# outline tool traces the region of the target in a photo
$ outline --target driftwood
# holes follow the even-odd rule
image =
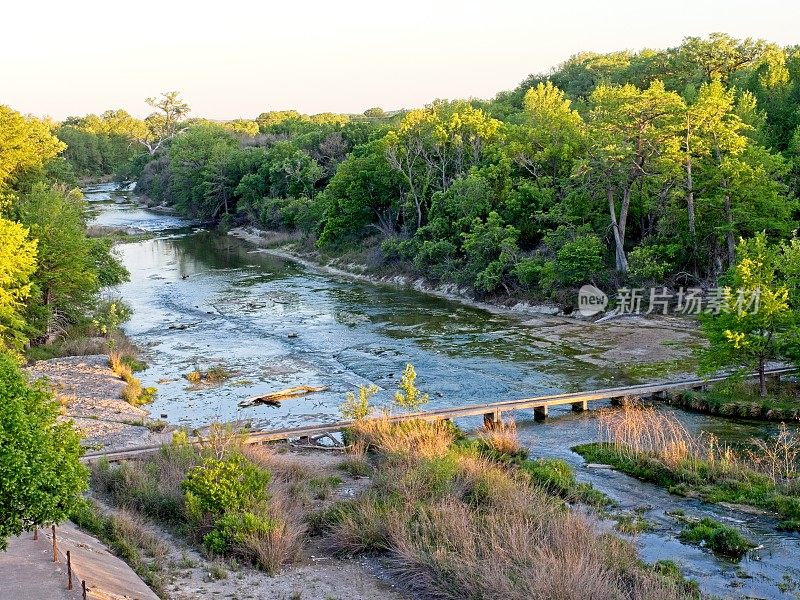
[[[259,404],[264,404],[275,407],[279,407],[282,400],[304,396],[310,393],[325,391],[328,386],[309,386],[303,385],[272,392],[259,396],[250,397],[238,403],[240,407],[247,407]]]

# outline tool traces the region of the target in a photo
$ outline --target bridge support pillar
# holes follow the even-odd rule
[[[574,412],[580,412],[587,411],[588,409],[588,403],[587,399],[582,401],[572,403],[571,407]]]
[[[766,374],[766,379],[776,384],[780,384],[781,377],[780,373],[775,373],[773,374]]]
[[[310,445],[311,441],[310,436],[301,436],[299,439],[300,444],[306,445]]]
[[[483,418],[484,420],[484,427],[487,429],[493,429],[502,425],[502,420],[501,411],[497,410],[499,411],[494,411],[485,413]]]
[[[668,395],[666,390],[662,390],[660,391],[654,392],[651,397],[654,400],[667,400],[668,396]]]
[[[610,398],[611,405],[616,407],[621,406],[624,404],[624,397],[620,396],[618,397],[614,397]]]
[[[543,420],[547,418],[548,412],[548,405],[537,407],[534,408],[534,414],[535,420]]]

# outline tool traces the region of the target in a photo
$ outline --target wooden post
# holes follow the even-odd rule
[[[67,561],[68,586],[67,590],[72,590],[73,586],[71,566],[71,554],[68,549],[66,553]]]
[[[575,412],[580,412],[587,411],[588,409],[588,403],[587,399],[582,401],[572,403],[572,410]]]
[[[56,533],[56,529],[55,525],[52,525],[51,528],[52,533],[53,555],[53,562],[57,562],[57,546]]]
[[[502,424],[501,411],[492,411],[484,414],[484,427],[487,429],[492,429]]]
[[[38,540],[38,527],[34,529],[33,536],[33,540],[36,541]]]
[[[542,406],[534,408],[534,416],[535,420],[543,420],[547,418],[548,412],[548,408],[547,404]]]
[[[81,585],[82,583],[82,596],[83,600],[86,600],[87,598],[87,591],[86,584],[85,580],[82,580]]]

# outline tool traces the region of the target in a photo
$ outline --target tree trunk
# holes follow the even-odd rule
[[[734,225],[733,217],[732,213],[730,195],[726,192],[724,199],[724,209],[727,226],[726,238],[727,252],[727,257],[728,265],[731,266],[735,263],[735,248]],[[724,183],[725,187],[727,188],[727,182]]]
[[[765,359],[763,356],[759,358],[758,374],[759,376],[759,393],[762,398],[767,396],[767,391],[765,371]]]
[[[620,224],[617,219],[613,190],[610,186],[607,191],[611,223],[615,244],[615,260],[617,272],[626,273],[628,269],[628,264],[624,248],[624,230],[625,224],[623,220]]]
[[[686,198],[688,222],[688,227],[693,246],[696,236],[695,209],[694,202],[692,168],[692,164],[691,157],[688,157],[686,165],[687,185]]]

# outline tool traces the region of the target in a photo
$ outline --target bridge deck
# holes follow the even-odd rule
[[[544,416],[548,407],[564,405],[581,405],[585,407],[589,402],[623,398],[627,396],[648,396],[701,387],[725,380],[726,375],[704,379],[697,378],[685,380],[610,388],[588,391],[556,394],[513,400],[493,402],[399,414],[389,416],[390,421],[395,422],[417,419],[430,421],[434,420],[453,419],[474,416],[495,416],[498,420],[500,413],[517,410],[533,409]],[[315,424],[299,427],[247,432],[243,440],[244,444],[257,444],[294,438],[299,438],[338,432],[351,425],[352,421],[343,420],[329,423]],[[102,452],[92,452],[84,455],[84,460],[90,462],[103,457],[111,461],[118,461],[142,456],[157,451],[160,445],[138,447],[120,451]],[[766,374],[771,377],[795,373],[795,368],[787,367],[767,370]],[[758,375],[752,373],[751,378]]]

